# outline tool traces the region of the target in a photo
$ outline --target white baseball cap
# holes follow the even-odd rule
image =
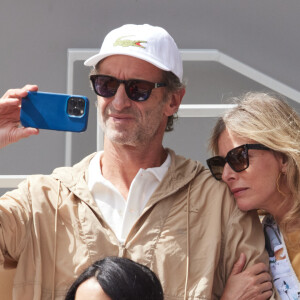
[[[109,32],[105,38],[100,49],[99,53],[91,57],[83,63],[87,66],[96,66],[99,61],[109,56],[118,54],[132,56],[146,61],[163,70],[173,72],[182,82],[183,70],[181,55],[174,40],[166,30],[160,27],[148,25],[149,24],[140,25],[130,24],[126,24]]]

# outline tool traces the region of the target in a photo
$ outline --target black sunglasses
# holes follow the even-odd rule
[[[155,83],[143,80],[131,79],[133,80],[120,80],[116,78],[111,76],[104,75],[98,74],[100,75],[91,75],[90,77],[95,93],[100,96],[107,98],[111,97],[115,95],[121,83],[125,83],[125,90],[128,98],[134,101],[144,101],[148,99],[151,93],[152,89],[161,87],[165,87],[167,85],[164,83]]]
[[[225,158],[220,156],[215,156],[207,160],[207,164],[212,174],[216,180],[221,180],[225,164],[228,163],[231,168],[236,172],[241,172],[249,167],[249,160],[248,151],[249,149],[262,150],[270,150],[270,148],[260,144],[245,144],[232,149],[228,152]]]

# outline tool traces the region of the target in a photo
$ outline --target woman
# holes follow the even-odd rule
[[[211,150],[216,156],[206,161],[214,177],[218,180],[222,180],[228,185],[236,200],[237,204],[241,210],[245,211],[257,209],[265,215],[262,222],[266,240],[266,247],[269,254],[270,266],[274,285],[282,299],[300,299],[300,165],[300,116],[277,95],[261,93],[248,93],[239,99],[234,99],[238,105],[218,120],[213,132],[210,143]]]
[[[147,267],[129,259],[117,257],[108,257],[101,260],[97,261],[84,271],[77,279],[70,288],[66,296],[65,300],[119,300],[138,300],[142,299],[147,300],[163,300],[163,291],[160,282],[154,273]]]

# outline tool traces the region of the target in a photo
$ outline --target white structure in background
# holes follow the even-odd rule
[[[266,87],[285,96],[290,99],[300,103],[300,92],[268,76],[237,60],[214,49],[182,49],[181,52],[183,61],[206,61],[217,62]],[[234,105],[218,104],[184,104],[186,105],[181,105],[178,113],[180,117],[217,117],[227,109],[231,108]],[[73,94],[74,67],[74,63],[78,61],[83,61],[92,56],[98,53],[98,49],[68,49],[67,80],[67,93]],[[0,175],[0,188],[15,188],[19,182],[26,178],[27,175]],[[65,165],[70,167],[72,159],[72,133],[68,132],[66,134],[65,159]],[[103,134],[98,125],[97,128],[97,150],[103,149]]]

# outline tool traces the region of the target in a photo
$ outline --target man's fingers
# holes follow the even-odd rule
[[[263,263],[258,263],[250,267],[247,267],[246,272],[256,275],[257,275],[264,272],[269,272],[269,269],[267,265]]]
[[[258,300],[266,300],[270,298],[273,294],[272,290],[269,289],[263,292],[254,299]]]
[[[33,85],[27,84],[29,85],[25,85],[23,88],[19,89],[13,89],[7,90],[5,94],[4,94],[2,98],[19,98],[26,97],[29,90],[30,91],[36,91],[38,90],[38,86],[37,85]]]
[[[29,128],[17,128],[16,131],[16,136],[17,140],[19,140],[23,138],[26,138],[33,135],[37,135],[39,132],[39,130],[35,128],[27,127]]]
[[[29,128],[12,128],[10,132],[3,138],[0,139],[0,148],[2,148],[8,145],[16,142],[24,138],[26,138],[33,135],[37,135],[39,132],[39,130],[35,128],[31,128],[27,127]]]
[[[19,107],[21,103],[21,99],[15,98],[3,98],[1,99],[0,100],[0,113],[3,114],[4,114],[18,110],[18,106]]]
[[[5,94],[2,97],[2,99],[9,98],[19,98],[26,97],[28,91],[23,89],[11,89],[7,90]]]
[[[257,280],[258,283],[271,282],[272,280],[271,275],[267,272],[263,272],[256,276]]]
[[[28,91],[38,91],[38,85],[26,85],[20,89],[12,89],[8,90],[0,100],[0,149],[8,145],[16,142],[23,138],[26,138],[32,135],[35,135],[39,133],[39,130],[34,128],[24,128],[19,126],[20,122],[21,99],[27,96]]]
[[[8,142],[9,144],[14,143],[20,140],[21,139],[26,138],[33,135],[37,135],[39,132],[39,130],[35,128],[27,127],[29,128],[15,128],[15,130],[13,130],[9,136],[9,140]]]
[[[234,265],[231,272],[231,275],[235,275],[241,273],[243,269],[246,262],[246,257],[244,253],[241,253],[239,258]]]

